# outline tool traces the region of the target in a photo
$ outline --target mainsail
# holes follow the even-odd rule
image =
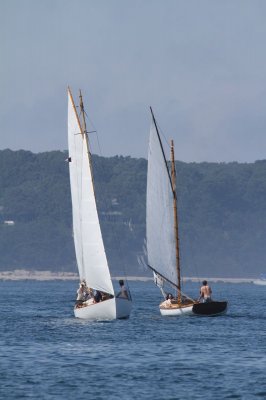
[[[173,191],[171,181],[166,162],[161,142],[156,129],[154,119],[150,129],[149,147],[148,152],[147,192],[146,227],[148,261],[148,265],[161,276],[176,285],[177,285],[176,251],[174,222]]]
[[[80,279],[85,279],[88,287],[107,293],[114,294],[114,292],[105,251],[101,232],[95,198],[87,134],[83,132],[70,90],[68,90],[68,132],[69,162],[70,180],[72,203],[73,229],[75,249]]]

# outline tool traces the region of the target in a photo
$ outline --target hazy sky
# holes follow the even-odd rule
[[[252,162],[266,157],[266,0],[59,0],[0,0],[0,48],[1,52],[0,75],[0,121],[0,149],[24,149],[38,152],[67,149],[67,84],[77,99],[78,89],[82,88],[86,110],[98,133],[102,155],[129,155],[133,157],[146,157],[150,120],[149,105],[153,107],[159,125],[166,137],[175,139],[176,159],[187,161],[229,161]],[[92,151],[100,153],[96,146]]]

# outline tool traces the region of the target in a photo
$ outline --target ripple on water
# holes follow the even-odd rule
[[[183,318],[162,318],[158,311],[159,295],[157,289],[152,285],[139,282],[130,284],[135,306],[131,318],[125,321],[99,322],[82,321],[73,317],[73,295],[75,288],[73,282],[18,282],[18,297],[9,301],[6,306],[6,299],[13,286],[10,282],[0,282],[0,315],[1,319],[0,330],[1,361],[0,368],[0,397],[10,400],[21,398],[58,399],[92,398],[97,399],[151,399],[159,400],[164,399],[252,399],[265,398],[266,386],[264,377],[265,357],[266,353],[264,291],[256,291],[252,285],[232,285],[220,284],[219,288],[230,301],[230,307],[227,315],[216,318],[187,317]],[[255,302],[252,308],[248,300],[254,295]],[[195,285],[191,285],[190,290],[199,290]]]

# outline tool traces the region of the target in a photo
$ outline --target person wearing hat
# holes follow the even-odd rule
[[[202,300],[203,303],[210,302],[211,300],[212,289],[211,288],[206,280],[205,279],[202,283],[202,285],[200,291],[200,295],[199,300],[203,299]]]

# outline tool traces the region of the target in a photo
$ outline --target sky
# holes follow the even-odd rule
[[[78,92],[81,88],[89,123],[89,130],[98,130],[91,135],[92,152],[108,157],[118,155],[147,158],[148,137],[151,120],[149,107],[152,107],[160,129],[167,140],[174,139],[176,159],[188,162],[251,162],[266,158],[266,1],[261,0],[0,0],[0,122],[0,149],[27,150],[38,152],[67,149],[67,85],[71,88],[74,98],[78,100]]]

